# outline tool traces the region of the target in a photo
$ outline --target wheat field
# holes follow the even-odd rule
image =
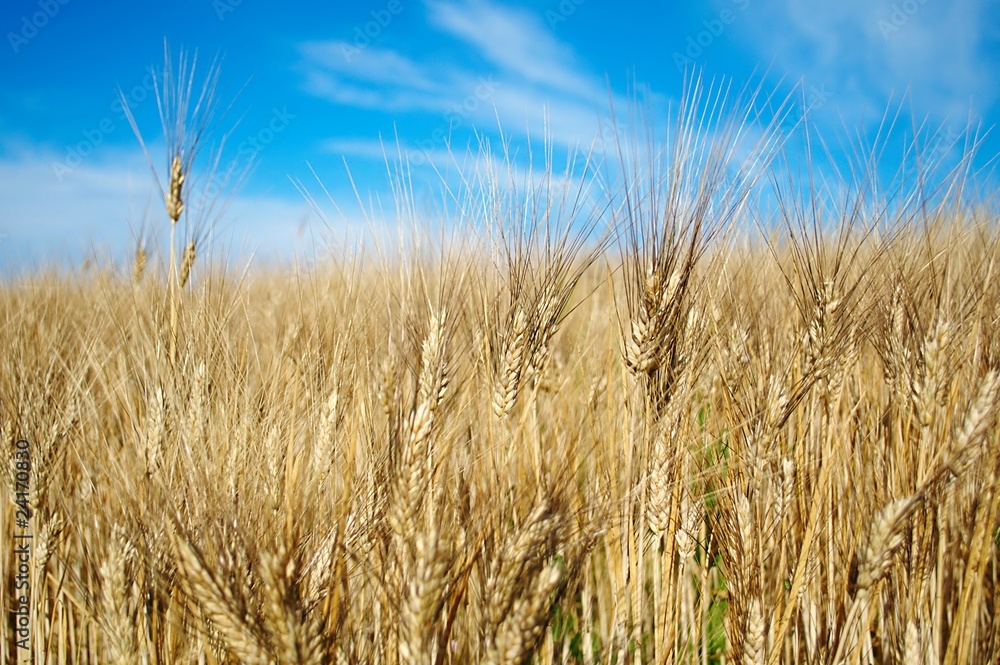
[[[186,176],[195,166],[180,149],[169,155],[161,228],[170,230],[169,251],[138,250],[127,268],[106,264],[8,279],[0,289],[0,428],[8,460],[0,583],[8,618],[0,659],[60,663],[990,663],[1000,658],[1000,621],[997,616],[1000,441],[995,425],[1000,363],[1000,236],[990,199],[974,197],[966,167],[952,169],[931,188],[928,167],[900,171],[897,190],[878,188],[873,175],[852,175],[827,186],[780,186],[791,169],[772,158],[776,125],[767,125],[738,156],[756,116],[739,115],[721,131],[701,132],[710,99],[695,95],[666,138],[625,142],[605,155],[623,177],[570,178],[547,163],[526,175],[502,159],[473,169],[451,198],[449,221],[420,217],[402,168],[394,187],[408,233],[390,249],[333,252],[312,268],[232,268],[202,257],[201,236],[185,231]],[[732,175],[736,158],[760,167],[757,176]],[[30,532],[29,553],[16,548]]]

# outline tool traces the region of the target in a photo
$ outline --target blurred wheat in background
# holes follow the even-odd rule
[[[410,235],[395,249],[343,253],[312,269],[234,271],[202,261],[203,227],[185,232],[194,145],[184,115],[201,103],[182,62],[179,106],[164,121],[174,132],[163,195],[171,237],[168,257],[156,257],[139,242],[131,272],[108,267],[81,274],[34,274],[0,287],[0,426],[8,459],[21,437],[32,443],[32,654],[36,662],[118,663],[988,663],[1000,658],[1000,620],[997,616],[1000,443],[994,423],[1000,383],[1000,285],[994,274],[1000,248],[994,209],[968,188],[968,159],[932,179],[933,164],[902,165],[884,188],[876,169],[859,168],[835,183],[797,179],[774,120],[756,111],[777,102],[693,85],[664,136],[616,127],[613,145],[571,159],[583,168],[562,173],[547,159],[528,173],[486,151],[452,196],[451,223],[409,219]],[[8,547],[0,558],[2,597],[10,599],[17,561]],[[402,164],[396,189],[399,210],[416,210]],[[16,506],[7,501],[0,513],[10,543]],[[17,650],[8,630],[0,658],[13,663]]]

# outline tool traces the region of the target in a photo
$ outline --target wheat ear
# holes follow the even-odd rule
[[[271,661],[265,642],[245,619],[246,613],[241,611],[236,600],[228,586],[217,579],[199,551],[181,535],[170,533],[176,554],[178,568],[191,596],[197,603],[206,618],[223,639],[227,648],[242,662],[252,665],[269,665]]]
[[[195,241],[191,240],[186,246],[182,256],[182,260],[179,275],[179,286],[182,290],[186,285],[189,279],[194,262],[196,258],[196,246]]]
[[[260,570],[264,593],[263,609],[267,627],[277,651],[278,662],[308,665],[324,662],[322,631],[316,621],[308,616],[299,601],[297,590],[295,561],[289,555],[285,546],[281,545],[277,553],[266,552],[261,555]]]
[[[127,568],[134,557],[135,551],[121,527],[116,525],[113,530],[106,557],[100,568],[100,574],[103,582],[101,600],[104,620],[107,630],[109,653],[112,661],[119,664],[133,663],[138,650],[135,628],[135,608],[128,592],[131,582]]]
[[[502,418],[510,412],[517,398],[523,363],[527,334],[527,317],[519,307],[513,318],[511,336],[504,351],[492,402],[493,412],[498,418]]]
[[[136,250],[133,263],[133,282],[138,285],[143,280],[147,264],[147,252],[144,245],[140,244]]]
[[[166,206],[167,213],[173,224],[177,223],[180,217],[184,207],[183,200],[183,187],[186,175],[181,157],[178,153],[171,161],[170,176]]]
[[[515,602],[510,612],[500,625],[495,642],[483,660],[490,665],[521,665],[530,661],[535,651],[535,647],[547,624],[547,619],[552,597],[561,580],[561,573],[557,565],[551,564],[539,574],[533,589],[528,590],[526,596]]]

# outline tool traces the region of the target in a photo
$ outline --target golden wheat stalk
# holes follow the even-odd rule
[[[523,365],[527,336],[528,320],[523,310],[518,308],[513,318],[510,337],[507,341],[503,354],[492,402],[493,412],[499,418],[503,418],[511,411],[517,398]]]
[[[255,627],[247,622],[248,616],[241,608],[227,581],[219,579],[197,548],[181,535],[171,532],[171,538],[182,580],[192,599],[203,614],[212,630],[216,631],[224,642],[225,646],[239,661],[253,665],[269,665],[272,661],[266,642]]]
[[[179,286],[182,290],[186,285],[189,279],[194,263],[196,256],[196,242],[192,240],[185,246],[179,271]]]
[[[264,593],[263,612],[266,627],[274,642],[277,662],[310,665],[324,662],[324,641],[321,628],[314,617],[310,617],[299,602],[295,560],[290,557],[286,546],[282,543],[276,552],[266,552],[262,554],[259,568]]]
[[[181,215],[184,208],[183,197],[183,188],[186,175],[183,162],[180,154],[175,154],[171,161],[169,181],[166,202],[165,202],[167,214],[173,224],[177,223]]]
[[[484,657],[483,662],[489,665],[521,665],[530,662],[535,652],[535,646],[540,638],[548,622],[548,615],[553,595],[561,580],[561,572],[558,566],[553,564],[548,566],[539,574],[532,587],[525,589],[526,594],[514,603],[509,613],[498,627],[497,635],[494,643]]]
[[[144,277],[147,264],[147,252],[144,245],[140,243],[137,248],[134,257],[132,273],[133,275],[133,282],[136,284],[140,284]]]
[[[102,617],[107,633],[109,653],[112,662],[120,664],[132,663],[139,652],[139,646],[136,633],[136,612],[137,608],[131,593],[132,583],[129,570],[136,555],[135,550],[121,526],[115,525],[111,538],[108,543],[108,551],[100,569],[102,584]]]

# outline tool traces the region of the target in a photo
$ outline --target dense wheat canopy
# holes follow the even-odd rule
[[[965,162],[946,174],[923,169],[880,188],[876,169],[833,181],[785,184],[794,174],[774,124],[757,114],[705,115],[723,99],[695,88],[667,134],[619,141],[583,156],[584,174],[560,174],[548,159],[527,175],[494,154],[479,162],[497,165],[449,190],[458,226],[442,234],[435,219],[414,220],[401,245],[384,251],[342,252],[312,268],[235,270],[213,264],[185,240],[161,258],[138,246],[131,275],[113,267],[20,277],[0,286],[0,418],[10,497],[16,496],[25,440],[30,454],[30,630],[34,662],[251,663],[988,663],[1000,658],[1000,621],[997,616],[1000,443],[995,424],[1000,384],[1000,238],[991,201],[969,200]],[[11,546],[0,559],[2,596],[13,599],[20,560]],[[25,529],[11,500],[0,512],[7,544]],[[399,210],[418,211],[410,186],[399,186]],[[6,632],[0,659],[16,659],[16,632]],[[177,223],[183,208],[175,201],[165,225]]]

